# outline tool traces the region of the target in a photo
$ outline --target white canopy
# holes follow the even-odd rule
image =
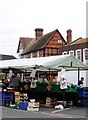
[[[51,61],[44,64],[43,65],[44,67],[54,70],[62,70],[60,69],[65,68],[67,70],[75,70],[79,68],[82,69],[87,69],[87,67],[84,63],[79,60],[74,56],[70,55],[61,55],[59,56],[55,59]]]
[[[50,69],[53,70],[59,70],[63,68],[64,67],[65,67],[69,70],[73,69],[74,68],[84,68],[85,70],[86,66],[85,64],[84,64],[76,58],[74,56],[70,55],[59,55],[55,56],[42,57],[32,58],[28,58],[20,59],[6,60],[0,61],[0,69],[12,67],[12,68],[27,69],[27,70],[36,66],[39,66],[38,70],[45,70],[43,71],[47,70],[46,71]]]

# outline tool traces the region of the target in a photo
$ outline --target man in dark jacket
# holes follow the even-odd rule
[[[84,82],[83,84],[84,78],[85,77],[81,77],[81,80],[79,80],[78,85],[78,86],[83,87]]]
[[[13,89],[18,90],[18,87],[21,80],[19,76],[18,77],[17,73],[13,73],[15,74],[11,76],[13,77],[10,78],[10,82],[9,86],[15,88]]]

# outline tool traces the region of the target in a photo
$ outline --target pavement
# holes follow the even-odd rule
[[[1,107],[0,105],[0,118],[86,118],[88,117],[87,115],[88,109],[86,108],[67,108],[63,110],[61,110],[53,108],[40,107],[39,111],[36,112],[32,111],[26,111],[17,109],[13,109],[5,107]]]

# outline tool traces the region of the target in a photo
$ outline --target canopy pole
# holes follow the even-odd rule
[[[79,83],[80,73],[80,68],[78,68],[78,81]]]
[[[50,68],[49,70],[49,82],[50,80]]]
[[[72,61],[71,63],[71,68],[72,66]]]

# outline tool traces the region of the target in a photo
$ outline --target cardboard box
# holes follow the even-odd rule
[[[28,105],[30,108],[39,108],[39,102],[29,102]]]
[[[27,111],[39,111],[39,108],[33,108],[27,107]]]
[[[15,92],[15,96],[16,96],[21,94],[19,92]]]
[[[20,103],[20,99],[19,98],[15,98],[15,101],[16,103]]]

